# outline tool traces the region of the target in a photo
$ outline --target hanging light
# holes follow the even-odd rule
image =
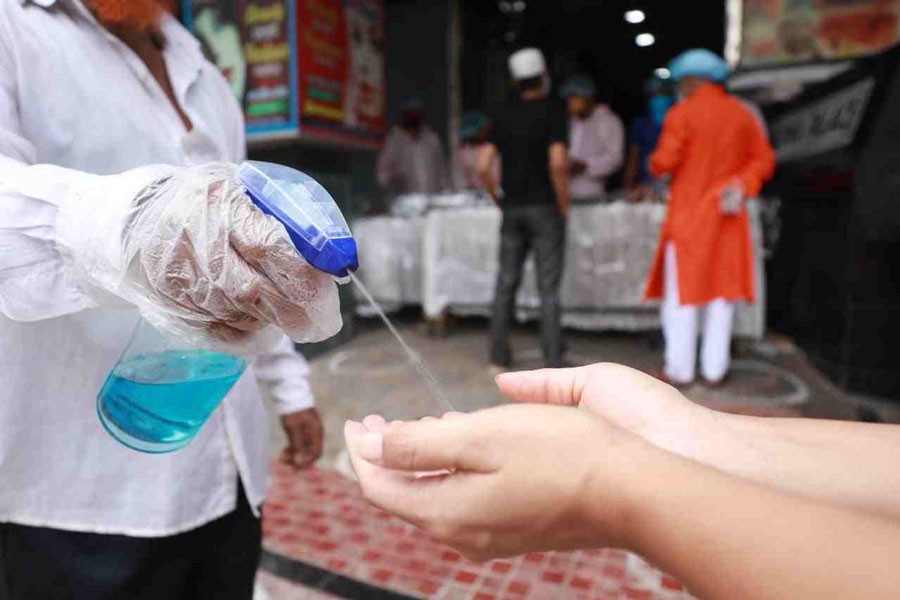
[[[641,10],[629,10],[625,12],[624,17],[627,22],[633,24],[638,24],[643,22],[646,18],[645,13]]]
[[[654,70],[654,74],[660,79],[668,79],[671,77],[671,73],[669,69],[664,67],[658,68]]]
[[[649,47],[655,43],[655,37],[652,33],[639,33],[635,38],[635,42],[637,46],[642,47]]]

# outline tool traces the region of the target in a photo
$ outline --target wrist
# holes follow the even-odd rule
[[[702,406],[686,401],[673,406],[658,418],[648,422],[644,429],[638,432],[641,437],[656,447],[681,457],[702,463],[719,438],[719,433],[724,427],[729,415],[708,409]]]
[[[606,447],[593,463],[586,492],[579,495],[581,522],[587,526],[591,540],[590,547],[611,547],[631,549],[635,546],[636,523],[640,520],[648,491],[645,487],[644,478],[648,473],[644,469],[650,467],[656,460],[655,456],[663,453],[632,434],[622,431]]]
[[[125,266],[122,246],[124,234],[135,209],[135,199],[145,187],[171,171],[169,167],[149,166],[110,176],[91,176],[72,186],[65,200],[61,205],[57,220],[57,245],[78,285],[95,293],[99,290],[121,295],[119,288]]]

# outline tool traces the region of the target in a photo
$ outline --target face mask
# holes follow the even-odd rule
[[[671,96],[658,94],[651,97],[648,101],[647,111],[651,118],[657,125],[661,125],[664,119],[667,110],[671,107],[673,102]]]

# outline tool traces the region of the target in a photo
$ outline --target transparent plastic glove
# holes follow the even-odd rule
[[[720,210],[723,215],[734,215],[739,213],[743,204],[745,194],[743,186],[740,181],[735,180],[724,186],[719,195],[720,203]]]
[[[230,351],[251,353],[266,349],[279,338],[275,325],[297,342],[319,341],[335,334],[341,327],[338,294],[332,277],[310,266],[291,245],[286,230],[277,220],[262,213],[251,202],[236,178],[236,165],[216,163],[176,171],[144,188],[130,206],[121,237],[120,278],[106,289],[137,305],[144,317],[156,327],[196,346],[226,346]]]

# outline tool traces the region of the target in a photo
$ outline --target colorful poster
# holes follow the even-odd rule
[[[374,146],[380,144],[386,128],[386,109],[384,67],[384,14],[381,0],[297,0],[297,30],[298,34],[300,117],[303,135],[313,136]]]
[[[848,58],[880,51],[900,41],[900,0],[744,0],[741,63],[744,67]]]
[[[197,36],[207,57],[222,70],[230,85],[235,96],[243,106],[248,135],[256,137],[296,132],[299,125],[296,78],[296,49],[294,19],[294,0],[185,0],[184,11],[186,25]]]

